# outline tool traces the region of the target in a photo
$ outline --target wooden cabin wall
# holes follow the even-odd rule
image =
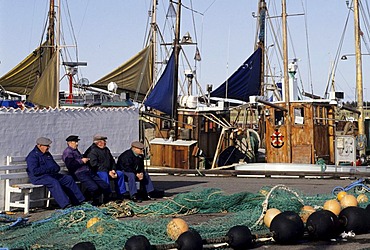
[[[291,149],[292,163],[307,163],[311,164],[316,162],[317,158],[323,158],[327,160],[331,159],[331,149],[330,142],[334,140],[330,137],[330,128],[328,120],[328,108],[324,106],[317,107],[315,104],[302,102],[295,102],[290,104],[289,110],[291,119]],[[266,161],[272,163],[278,163],[289,162],[287,142],[288,138],[287,133],[287,120],[280,124],[278,122],[284,112],[274,108],[268,107],[268,115],[265,122],[266,126]],[[276,143],[277,137],[282,141]],[[285,107],[284,102],[280,106]]]
[[[291,131],[292,131],[291,139],[292,153],[292,163],[313,163],[314,159],[314,133],[313,112],[311,104],[291,103],[290,110],[291,117],[292,121]]]
[[[151,166],[161,166],[174,168],[189,169],[195,169],[195,157],[191,156],[195,145],[188,146],[166,145],[152,145],[151,149],[151,153],[153,157],[151,159]]]
[[[265,135],[266,141],[266,162],[273,163],[288,162],[287,154],[287,150],[286,139],[287,129],[285,124],[278,125],[278,117],[277,113],[280,111],[270,107],[265,109],[269,110],[265,118],[266,130],[266,137]],[[281,136],[281,145],[273,146],[273,141],[277,137],[274,135],[277,131]]]
[[[201,113],[190,111],[179,111],[178,116],[178,131],[177,140],[193,140],[198,141],[196,145],[190,147],[191,152],[183,148],[175,147],[169,148],[169,146],[152,146],[152,151],[151,164],[153,165],[186,168],[195,168],[197,165],[197,157],[192,154],[195,146],[202,150],[203,154],[202,154],[210,163],[213,160],[221,133],[222,127],[214,122],[204,117]],[[163,120],[156,118],[156,123],[158,126],[155,130],[155,136],[158,138],[169,138],[170,135],[171,125],[169,121]],[[221,151],[227,148],[229,144],[228,136],[227,135],[221,146]],[[230,113],[221,114],[228,122],[230,119]],[[218,114],[217,116],[222,116]]]
[[[314,124],[314,140],[315,154],[316,160],[320,158],[325,160],[326,164],[330,164],[334,163],[334,138],[335,134],[334,125],[334,116],[333,112],[334,112],[332,108],[327,106],[322,106],[314,105],[313,110],[315,115]]]
[[[214,122],[206,118],[200,113],[179,113],[179,120],[183,121],[183,125],[179,127],[186,129],[190,129],[191,130],[190,134],[192,139],[198,141],[198,147],[203,151],[203,155],[210,160],[214,157],[220,135],[221,131],[221,127]],[[227,140],[222,144],[222,149],[225,149],[228,145],[227,146]],[[193,126],[185,125],[190,121]]]

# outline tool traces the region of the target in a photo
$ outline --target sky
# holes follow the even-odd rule
[[[92,83],[116,68],[141,50],[144,46],[148,24],[148,12],[152,0],[108,0],[104,1],[92,0],[61,0],[63,35],[69,45],[76,45],[72,40],[67,40],[71,33],[67,28],[68,21],[72,23],[78,50],[78,61],[87,62],[87,67],[79,67],[79,76],[86,78]],[[196,64],[197,78],[204,90],[206,84],[213,84],[213,90],[228,78],[254,51],[257,18],[252,15],[257,12],[258,0],[182,0],[183,5],[180,36],[189,32],[198,45],[202,60]],[[337,52],[347,16],[349,12],[345,0],[287,0],[289,39],[288,43],[290,60],[297,58],[299,69],[299,84],[307,92],[323,96],[333,62],[337,53],[344,54],[354,54],[353,14],[351,13],[341,52]],[[35,49],[41,41],[48,10],[48,0],[0,0],[0,76],[4,75]],[[355,100],[355,56],[349,56],[347,61],[339,61],[335,76],[336,90],[345,92],[345,99],[351,101]],[[364,99],[368,99],[367,94],[370,94],[369,76],[370,58],[363,55],[363,71]],[[168,0],[158,0],[158,23],[160,28],[164,25],[165,15],[168,5]],[[281,15],[281,0],[267,0],[270,16]],[[270,35],[265,44],[271,55],[278,52],[278,47]],[[195,46],[189,46],[186,50],[189,60],[193,62]],[[273,62],[274,73],[280,75],[282,62]],[[268,20],[268,22],[281,22],[277,16]],[[66,16],[67,4],[70,17]],[[193,15],[189,10],[192,6],[194,10]],[[68,89],[63,83],[61,88]],[[363,47],[363,53],[368,53]],[[75,50],[72,55],[76,55]]]

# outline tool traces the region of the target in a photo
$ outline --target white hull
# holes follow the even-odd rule
[[[366,166],[340,166],[330,165],[322,166],[314,164],[308,164],[286,163],[241,163],[243,164],[238,164],[234,166],[236,170],[259,171],[281,171],[282,173],[291,172],[314,172],[321,173],[319,172],[332,173],[338,172],[345,173],[366,172],[370,172],[370,167]]]

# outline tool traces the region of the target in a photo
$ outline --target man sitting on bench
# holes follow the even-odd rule
[[[83,157],[78,148],[78,143],[80,139],[75,135],[71,135],[66,138],[68,147],[63,152],[62,158],[69,172],[73,177],[81,182],[83,189],[86,189],[84,193],[85,197],[92,200],[92,205],[99,205],[99,198],[102,193],[103,195],[103,203],[107,203],[110,199],[111,190],[110,185],[103,180],[98,176],[96,172],[91,171],[88,164],[89,158]]]
[[[117,168],[124,172],[124,175],[127,177],[130,196],[134,202],[141,202],[142,198],[147,200],[151,200],[150,194],[154,189],[152,182],[149,175],[144,169],[144,156],[143,154],[144,144],[138,141],[134,141],[131,145],[131,148],[123,152],[119,157],[117,163]],[[145,187],[144,193],[141,198],[137,195],[138,191],[136,185],[136,181],[140,181],[140,186],[144,188]]]
[[[32,184],[46,186],[60,207],[64,209],[72,206],[81,204],[85,199],[85,198],[72,177],[69,175],[64,175],[59,173],[60,167],[55,161],[49,151],[50,145],[52,142],[49,138],[41,137],[36,140],[36,145],[26,158],[28,175]]]

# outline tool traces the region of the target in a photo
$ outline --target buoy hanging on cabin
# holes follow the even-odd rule
[[[341,205],[337,200],[333,199],[331,200],[329,200],[324,203],[323,208],[325,210],[331,211],[332,212],[336,215],[338,216],[341,210]]]
[[[263,219],[264,223],[266,226],[266,227],[270,228],[271,221],[272,221],[275,216],[281,213],[282,212],[278,209],[274,208],[271,208],[267,210],[265,214]]]
[[[307,231],[311,238],[315,239],[316,240],[326,240],[330,239],[335,238],[340,234],[340,225],[338,217],[332,212],[328,210],[321,210],[313,213],[309,216],[307,220],[306,227]]]
[[[136,235],[138,236],[133,236],[128,239],[125,244],[124,247],[125,250],[149,250],[151,249],[151,245],[149,241],[145,236],[141,235]]]
[[[347,232],[352,231],[356,234],[363,234],[368,232],[370,228],[369,226],[370,220],[369,221],[370,216],[368,211],[365,209],[358,207],[353,206],[351,207],[347,207],[342,210],[338,217],[340,223],[343,228],[343,230]]]
[[[253,241],[254,237],[251,233],[250,229],[246,226],[240,225],[232,227],[228,232],[227,235],[228,239],[227,242],[232,249],[236,250],[240,250],[249,249],[253,247]]]
[[[309,216],[317,210],[311,206],[307,206],[307,205],[302,207],[300,212],[299,214],[303,222],[306,223]]]
[[[180,218],[173,218],[167,225],[167,233],[169,237],[173,240],[177,240],[180,235],[185,232],[189,230],[188,224],[182,219]]]
[[[181,234],[176,241],[177,246],[178,250],[202,250],[203,248],[203,244],[202,239],[198,232],[194,230],[190,230]]]
[[[350,194],[348,194],[346,195],[342,198],[340,202],[342,209],[346,208],[347,207],[353,206],[357,206],[358,204],[356,197]]]
[[[304,231],[304,225],[301,219],[298,214],[292,211],[285,211],[275,216],[276,217],[271,221],[270,230],[273,235],[273,239],[278,243],[282,244],[286,244],[295,243],[303,237]]]

